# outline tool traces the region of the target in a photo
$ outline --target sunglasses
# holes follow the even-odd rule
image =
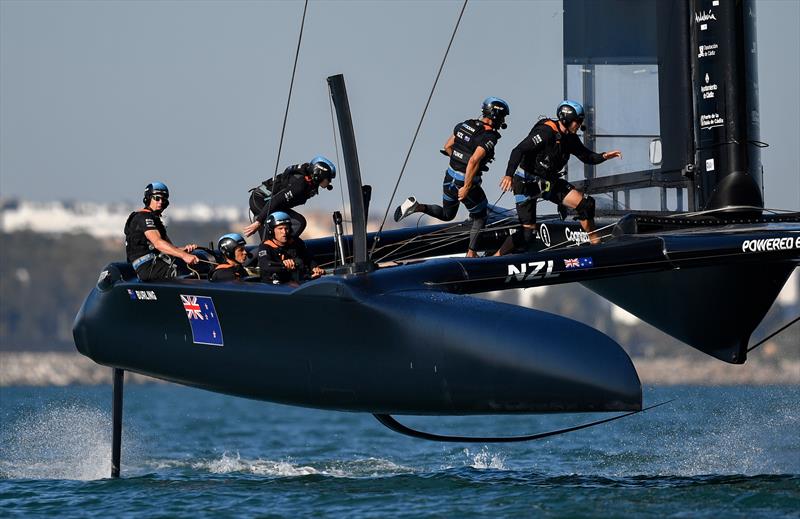
[[[152,198],[152,200],[157,201],[168,201],[168,197],[167,196],[159,195],[153,195]]]

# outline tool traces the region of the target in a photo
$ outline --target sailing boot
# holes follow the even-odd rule
[[[419,205],[414,196],[409,197],[397,207],[394,213],[394,221],[398,222],[416,211]]]

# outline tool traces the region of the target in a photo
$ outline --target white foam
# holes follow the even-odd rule
[[[26,479],[55,479],[88,480],[107,478],[110,474],[111,437],[111,420],[108,415],[96,409],[78,405],[49,406],[40,411],[26,415],[4,428],[2,436],[0,471],[9,478]]]
[[[202,460],[192,463],[191,467],[197,470],[203,470],[216,474],[226,474],[241,473],[275,477],[298,477],[312,475],[320,475],[341,478],[384,477],[413,472],[410,468],[402,466],[388,460],[377,458],[369,458],[330,462],[320,462],[317,467],[305,464],[297,463],[290,459],[282,460],[273,460],[257,459],[253,460],[243,459],[239,453],[232,454],[225,452],[219,459],[209,460]],[[177,465],[161,461],[159,465],[163,467]]]
[[[506,470],[505,461],[505,456],[500,454],[491,452],[489,448],[485,446],[475,454],[471,453],[469,449],[465,448],[463,452],[467,460],[466,462],[468,466],[477,469],[483,469]]]

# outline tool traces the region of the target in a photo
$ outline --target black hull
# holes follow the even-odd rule
[[[170,283],[119,282],[108,291],[92,290],[76,320],[74,334],[78,350],[98,363],[204,389],[244,397],[315,408],[388,414],[432,414],[441,415],[640,410],[641,390],[638,377],[628,356],[610,337],[579,323],[548,313],[462,296],[420,290],[366,295],[357,285],[363,282],[355,277],[319,280],[294,291],[269,285],[238,283],[213,284],[187,280]],[[191,327],[179,295],[211,296],[219,318],[225,345],[194,344]],[[127,290],[153,291],[157,300],[132,300]]]

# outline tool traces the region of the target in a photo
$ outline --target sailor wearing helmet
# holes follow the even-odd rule
[[[318,267],[314,259],[308,251],[302,239],[293,236],[292,229],[292,219],[290,215],[281,211],[270,214],[266,221],[267,237],[258,249],[258,264],[262,281],[278,284],[290,282],[298,283],[307,279],[315,279],[324,274],[324,270]]]
[[[175,247],[167,235],[166,229],[161,219],[162,212],[169,206],[169,191],[166,185],[160,182],[153,182],[146,186],[143,199],[144,207],[129,216],[124,227],[127,260],[132,264],[139,278],[144,281],[164,279],[175,277],[176,273],[175,258],[180,259],[189,265],[197,264],[200,259],[189,253],[197,248],[197,244],[189,244],[181,248]]]
[[[595,201],[592,197],[584,194],[562,178],[561,171],[567,163],[571,154],[587,164],[598,164],[612,158],[623,157],[619,150],[597,153],[586,148],[576,134],[582,127],[585,114],[583,106],[575,101],[565,100],[556,109],[557,120],[543,118],[535,124],[528,136],[512,150],[505,175],[500,184],[502,191],[514,190],[518,218],[523,230],[509,236],[495,255],[501,256],[517,248],[527,249],[534,239],[536,223],[536,206],[538,197],[558,204],[560,212],[562,205],[576,210],[581,227],[588,233],[593,244],[599,243],[600,239],[593,234],[594,228]]]
[[[251,255],[246,250],[246,243],[244,238],[239,234],[235,233],[231,233],[222,236],[218,241],[218,249],[225,261],[216,267],[211,276],[211,281],[227,281],[238,280],[247,277],[248,274],[243,265]]]
[[[299,236],[305,228],[307,223],[304,217],[291,208],[305,204],[308,199],[318,194],[319,187],[329,190],[333,189],[331,182],[336,176],[336,166],[329,160],[322,156],[317,156],[307,163],[289,166],[280,174],[275,177],[274,182],[272,178],[265,180],[258,186],[250,190],[251,194],[249,203],[254,219],[253,223],[244,228],[243,233],[246,237],[260,231],[260,237],[264,239],[263,225],[268,216],[273,213],[279,211],[289,214],[294,222],[293,227],[295,236]]]

